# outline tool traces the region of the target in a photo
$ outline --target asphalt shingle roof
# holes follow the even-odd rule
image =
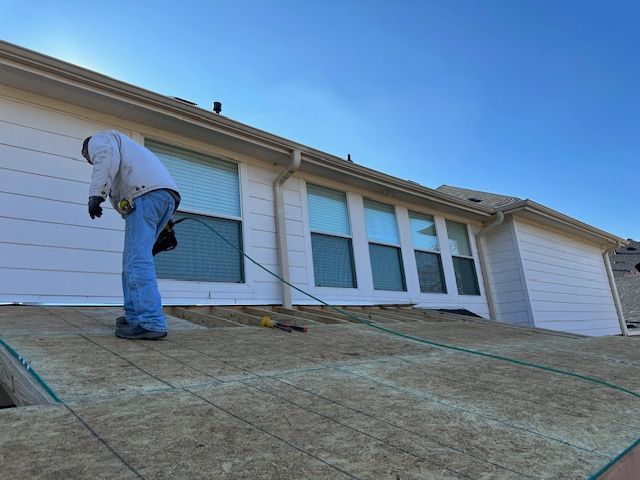
[[[463,188],[446,185],[442,185],[436,189],[436,190],[449,195],[475,203],[493,208],[498,208],[524,200],[517,197],[509,196]]]

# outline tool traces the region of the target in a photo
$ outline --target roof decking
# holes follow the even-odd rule
[[[120,313],[116,308],[0,307],[0,335],[26,358],[65,403],[0,410],[0,450],[4,478],[251,478],[523,479],[528,478],[587,478],[634,441],[640,431],[640,399],[622,391],[564,375],[411,341],[354,323],[341,316],[311,306],[300,310],[271,312],[272,318],[309,326],[309,333],[300,334],[255,327],[264,311],[258,308],[203,307],[173,311],[202,325],[171,317],[169,338],[160,342],[124,341],[113,337],[113,319]],[[462,316],[397,308],[352,310],[390,329],[439,342],[524,360],[606,379],[636,392],[640,391],[638,340],[619,337],[585,338],[506,326]]]

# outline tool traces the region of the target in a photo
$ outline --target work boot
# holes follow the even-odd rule
[[[129,324],[128,321],[127,321],[125,316],[121,316],[116,319],[116,326],[117,328],[130,325]]]
[[[163,338],[167,336],[167,332],[159,332],[147,330],[139,325],[132,326],[128,325],[126,326],[121,326],[116,329],[115,334],[117,337],[127,339],[155,340]]]

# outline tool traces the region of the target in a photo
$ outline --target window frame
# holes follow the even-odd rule
[[[445,226],[447,230],[447,242],[451,240],[449,236],[449,223],[454,223],[465,226],[466,237],[471,255],[453,254],[450,247],[449,248],[452,260],[452,264],[458,295],[469,296],[481,296],[480,284],[478,276],[478,269],[476,265],[476,259],[474,253],[472,239],[470,233],[469,224],[447,219],[445,219]],[[459,284],[458,286],[456,267],[453,258],[458,258],[470,260],[474,276],[474,281],[477,293],[461,293]]]
[[[441,243],[436,220],[434,215],[419,212],[412,210],[408,210],[409,230],[409,236],[414,253],[414,259],[416,263],[416,267],[418,276],[418,287],[421,294],[447,294],[448,292],[442,257],[442,254],[440,246]],[[416,252],[426,253],[436,255],[439,263],[440,281],[443,290],[438,292],[428,291],[423,291],[420,282],[420,274],[418,268],[418,260],[416,256]],[[423,217],[429,217],[433,223],[433,225],[436,235],[435,235],[438,245],[438,249],[436,250],[417,247],[414,243],[411,226],[412,213],[413,214]]]
[[[156,156],[158,155],[153,149],[149,148],[148,142],[154,143],[166,146],[172,149],[184,151],[207,157],[223,162],[235,165],[238,193],[238,210],[240,215],[238,216],[192,208],[184,208],[182,202],[174,214],[183,214],[199,216],[209,218],[233,221],[239,223],[239,233],[240,245],[236,247],[243,252],[246,240],[245,235],[245,224],[243,216],[243,204],[241,166],[240,162],[215,154],[191,147],[145,135],[142,139],[143,146],[153,152]],[[170,277],[157,277],[162,280],[196,282],[220,284],[231,284],[236,285],[243,284],[247,284],[246,274],[247,270],[246,259],[244,254],[238,251],[240,267],[240,279],[234,282],[228,281],[221,281],[198,279],[197,278],[189,279]],[[187,163],[190,159],[181,159]]]
[[[321,288],[358,289],[358,285],[353,238],[353,232],[348,192],[338,189],[321,185],[311,182],[305,182],[306,206],[309,223],[309,245],[311,248],[311,259],[314,287]],[[318,285],[316,282],[316,272],[315,259],[313,255],[313,235],[320,235],[328,237],[334,237],[348,240],[350,253],[350,257],[353,286],[344,286]],[[311,210],[309,206],[309,185],[340,193],[344,195],[344,202],[346,213],[346,219],[348,223],[350,233],[348,235],[340,232],[336,232],[312,228]]]
[[[405,268],[404,265],[404,258],[402,250],[402,240],[400,232],[400,227],[398,221],[398,217],[396,205],[378,201],[368,197],[363,197],[363,202],[364,224],[368,248],[368,253],[371,270],[371,274],[374,291],[407,292],[408,288]],[[402,289],[398,290],[382,289],[376,288],[373,267],[373,263],[371,257],[371,244],[380,246],[393,248],[397,250],[398,255],[399,267],[402,284]],[[387,242],[369,238],[369,231],[367,223],[367,202],[372,202],[376,204],[384,205],[392,208],[393,212],[394,222],[396,230],[397,243]]]

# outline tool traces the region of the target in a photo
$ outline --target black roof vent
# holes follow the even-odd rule
[[[469,199],[468,197],[468,200],[475,203],[479,203],[483,201],[482,200],[474,197],[470,197]]]
[[[213,110],[216,114],[220,114],[221,110],[222,110],[222,106],[221,102],[217,101],[214,101],[213,106]]]

